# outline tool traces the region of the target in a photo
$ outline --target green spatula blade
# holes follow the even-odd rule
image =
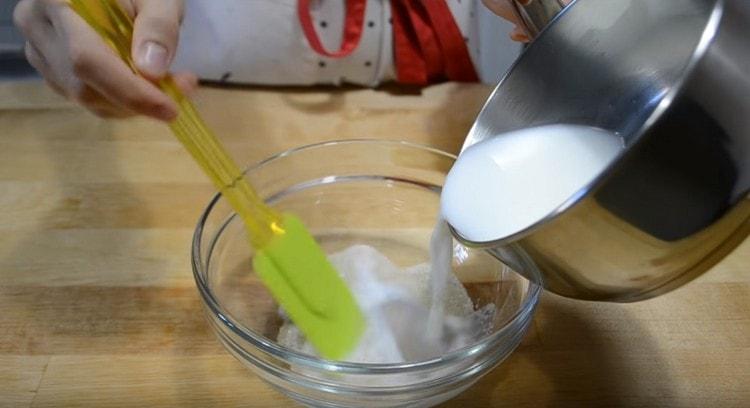
[[[263,282],[292,320],[316,349],[322,357],[329,359],[342,359],[355,348],[365,328],[365,319],[349,289],[301,221],[293,215],[284,214],[282,227],[285,232],[276,236],[266,245],[257,251],[253,259],[253,267]]]

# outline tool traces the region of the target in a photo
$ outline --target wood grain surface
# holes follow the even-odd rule
[[[189,266],[189,243],[196,219],[214,190],[164,126],[146,119],[105,122],[52,95],[39,83],[0,83],[0,407],[242,406],[251,407],[294,406],[291,402],[266,385],[227,354],[208,330]],[[445,407],[633,406],[706,407],[749,407],[750,397],[750,242],[746,243],[711,271],[683,288],[653,300],[627,305],[577,302],[545,294],[532,327],[520,348],[502,365]],[[198,107],[240,163],[251,163],[290,147],[331,139],[374,138],[415,141],[456,152],[489,90],[485,86],[445,84],[414,93],[349,89],[201,89],[196,95]]]

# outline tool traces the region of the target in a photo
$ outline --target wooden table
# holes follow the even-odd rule
[[[188,262],[189,241],[197,218],[213,190],[164,125],[142,119],[106,123],[55,97],[38,83],[0,83],[0,406],[91,406],[95,407],[204,406],[278,407],[292,404],[231,358],[208,330]],[[702,278],[661,298],[629,305],[576,302],[545,294],[532,328],[521,347],[504,364],[446,407],[544,406],[641,406],[750,407],[750,241]],[[488,91],[487,87],[449,84],[425,89],[420,95],[364,90],[240,90],[202,89],[197,96],[197,105],[240,162],[250,163],[287,148],[322,140],[363,137],[410,140],[456,151]]]

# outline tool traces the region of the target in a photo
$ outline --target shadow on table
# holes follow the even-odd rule
[[[671,375],[650,335],[632,318],[625,305],[572,301],[546,293],[535,318],[535,324],[520,347],[507,360],[464,393],[442,407],[573,407],[590,406],[613,407],[637,404],[656,405],[674,394],[670,382]]]

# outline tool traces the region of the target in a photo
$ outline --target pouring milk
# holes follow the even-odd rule
[[[493,240],[519,232],[546,216],[596,177],[623,148],[622,139],[615,134],[598,128],[570,125],[551,125],[511,132],[470,147],[458,159],[446,179],[441,198],[442,216],[464,237],[477,242]],[[355,246],[331,256],[332,261],[352,290],[367,318],[367,328],[359,345],[346,361],[377,363],[413,361],[431,358],[470,344],[490,331],[486,325],[494,309],[473,310],[473,304],[466,291],[452,272],[452,238],[445,222],[438,219],[430,245],[431,264],[422,264],[401,270],[373,247]],[[293,323],[286,318],[278,337],[279,344],[311,354],[316,352]]]
[[[507,237],[522,231],[544,218],[572,197],[594,179],[624,149],[623,141],[616,133],[588,126],[556,124],[524,129],[506,133],[471,146],[460,155],[446,179],[441,198],[441,213],[446,220],[462,237],[475,242],[487,242]]]

